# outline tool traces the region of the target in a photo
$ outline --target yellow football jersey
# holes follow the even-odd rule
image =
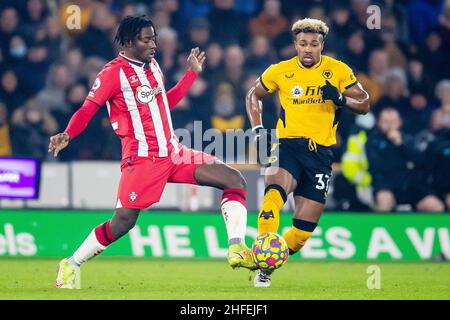
[[[352,70],[344,63],[331,57],[322,55],[320,61],[311,68],[307,68],[302,65],[297,57],[271,65],[260,77],[260,81],[265,90],[271,93],[277,90],[281,106],[280,116],[277,124],[278,138],[291,138],[306,137],[323,146],[330,146],[336,144],[336,130],[338,125],[335,121],[335,115],[336,107],[331,100],[323,101],[320,87],[324,86],[326,79],[342,93],[357,82]]]

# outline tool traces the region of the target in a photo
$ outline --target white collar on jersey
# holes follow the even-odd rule
[[[144,67],[142,68],[147,69],[149,68],[149,63],[145,63],[141,61],[134,59],[131,58],[125,55],[124,51],[120,51],[122,52],[119,52],[119,56],[123,58],[129,62],[130,63],[136,65],[140,67]]]

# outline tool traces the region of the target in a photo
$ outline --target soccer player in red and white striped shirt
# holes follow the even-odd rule
[[[79,266],[103,251],[109,245],[127,233],[136,223],[140,210],[158,202],[167,182],[196,184],[215,187],[223,190],[221,211],[224,217],[229,240],[228,262],[233,268],[240,267],[255,269],[251,251],[246,247],[244,240],[246,227],[247,213],[245,205],[245,181],[240,172],[232,168],[210,155],[190,149],[179,143],[172,127],[170,111],[185,95],[201,71],[205,58],[205,53],[196,48],[191,50],[188,60],[189,68],[177,84],[167,92],[164,86],[164,77],[154,57],[156,47],[156,31],[151,21],[145,16],[134,17],[128,16],[121,22],[115,39],[123,48],[118,57],[106,64],[95,81],[83,105],[71,118],[65,131],[50,138],[49,152],[53,152],[55,156],[85,129],[90,120],[103,104],[107,107],[112,127],[121,140],[122,146],[121,178],[119,186],[115,211],[112,219],[94,228],[85,240],[72,256],[60,261],[55,286],[59,288],[79,288]]]

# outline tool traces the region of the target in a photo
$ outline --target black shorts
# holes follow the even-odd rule
[[[331,148],[319,145],[316,145],[316,150],[310,150],[308,143],[308,139],[302,138],[294,138],[292,139],[280,139],[279,144],[273,147],[270,167],[279,167],[288,171],[294,178],[297,182],[297,186],[294,192],[294,196],[300,196],[325,204],[329,185],[332,173],[333,154]]]

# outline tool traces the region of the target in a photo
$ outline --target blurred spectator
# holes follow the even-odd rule
[[[111,30],[115,21],[112,15],[111,16],[106,5],[99,5],[93,12],[92,18],[89,26],[86,31],[81,34],[77,39],[77,44],[85,56],[97,56],[109,61],[113,59],[116,55],[111,40]]]
[[[21,33],[23,35],[28,39],[32,41],[36,39],[36,35],[43,23],[48,13],[46,5],[43,0],[27,0],[26,3],[24,10],[25,15],[24,16],[24,20],[20,27]]]
[[[223,63],[224,51],[220,44],[216,43],[217,42],[213,42],[209,44],[206,50],[206,54],[207,58],[205,61],[205,69],[203,75],[206,79],[211,80],[214,76],[223,72]]]
[[[45,19],[44,26],[45,34],[43,40],[46,44],[49,51],[49,59],[54,61],[60,58],[61,52],[63,48],[63,40],[61,34],[61,29],[58,18],[57,16],[49,16]]]
[[[273,40],[273,46],[277,51],[279,60],[287,60],[297,55],[294,45],[294,40],[292,32],[290,28],[297,21],[301,18],[301,16],[293,15],[290,22],[288,30],[280,34],[277,38]]]
[[[368,70],[367,74],[357,74],[357,79],[363,86],[369,94],[370,102],[372,106],[377,103],[384,93],[384,84],[387,72],[389,68],[388,56],[387,53],[381,50],[374,50],[369,54]]]
[[[189,48],[193,48],[198,47],[202,50],[205,50],[209,42],[210,38],[210,26],[208,20],[204,18],[195,18],[190,21],[187,37],[185,41],[184,48],[188,49]]]
[[[429,104],[425,96],[422,93],[414,92],[410,94],[409,103],[410,108],[405,112],[404,117],[404,131],[410,135],[418,137],[424,132],[428,130],[431,117],[431,108],[427,108]]]
[[[54,118],[40,106],[37,104],[36,100],[29,100],[24,107],[17,110],[13,116],[11,132],[13,151],[15,156],[32,157],[43,160],[47,157],[48,152],[48,138],[58,130],[57,124]]]
[[[45,87],[45,80],[50,66],[50,62],[48,55],[48,49],[44,42],[37,42],[30,45],[27,55],[27,60],[22,64],[15,66],[15,70],[18,77],[19,81],[23,86],[23,91],[28,97],[36,94]]]
[[[249,54],[245,61],[245,68],[247,72],[251,72],[261,74],[267,69],[274,60],[272,56],[271,51],[270,44],[268,40],[265,36],[256,36],[251,39]]]
[[[234,10],[234,0],[213,0],[213,6],[209,13],[208,18],[211,24],[211,33],[212,41],[216,41],[221,43],[224,45],[229,45],[234,43],[238,43],[241,45],[245,45],[247,39],[246,26],[247,22],[243,16]]]
[[[349,35],[353,33],[354,34],[361,30],[355,30],[354,26],[351,25],[350,20],[350,11],[347,5],[338,1],[333,3],[333,6],[330,13],[330,19],[329,32],[326,38],[326,44],[327,50],[333,51],[340,55],[345,53],[343,52],[349,49],[353,51],[350,47],[348,40]],[[362,37],[362,49],[355,51],[363,51],[365,47],[364,46],[364,40]],[[351,48],[358,44],[353,42],[352,42]],[[361,46],[360,42],[359,46]]]
[[[6,7],[1,10],[0,15],[0,41],[1,55],[6,62],[9,58],[10,47],[10,40],[17,30],[18,25],[19,21],[18,15],[16,9],[13,7]]]
[[[264,3],[263,9],[258,16],[252,19],[249,24],[250,32],[253,37],[259,35],[264,36],[271,40],[275,39],[279,35],[284,32],[288,29],[288,20],[281,13],[281,4],[279,0],[265,0]]]
[[[348,63],[352,65],[352,70],[356,73],[366,72],[367,60],[367,55],[362,31],[357,31],[349,35],[347,42],[347,46],[343,54],[343,60]],[[327,50],[328,48],[328,42],[327,44]]]
[[[432,83],[434,87],[438,80],[448,75],[450,72],[449,64],[447,62],[448,58],[443,51],[442,46],[442,38],[436,30],[431,30],[428,34],[425,41],[425,46],[420,50],[421,58],[423,62],[428,74],[432,75]]]
[[[432,194],[430,187],[423,181],[418,181],[418,176],[414,174],[414,169],[421,161],[421,155],[410,142],[409,137],[401,132],[402,120],[398,111],[392,108],[385,108],[380,113],[377,124],[377,130],[370,134],[366,146],[366,152],[369,163],[369,169],[372,176],[372,182],[374,190],[375,206],[377,211],[395,211],[398,205],[408,204],[416,210],[427,212],[443,211],[444,209],[442,202]]]
[[[180,8],[180,1],[178,0],[157,0],[163,3],[166,10],[170,16],[170,26],[176,30],[178,31],[183,30],[186,24],[186,16],[185,18]]]
[[[23,104],[25,100],[24,98],[24,94],[20,91],[17,77],[14,71],[6,69],[2,74],[1,77],[0,97],[0,101],[4,102],[8,111],[8,114],[11,116],[15,110]]]
[[[425,72],[423,64],[420,60],[414,57],[409,60],[407,69],[408,75],[408,87],[411,92],[418,92],[422,93],[427,97],[431,98],[433,94],[433,85],[432,80],[429,74]]]
[[[448,57],[450,54],[450,0],[446,0],[443,8],[442,13],[439,17],[437,29],[437,31],[440,35],[443,42],[442,46],[446,56]]]
[[[9,128],[8,121],[8,112],[6,106],[1,101],[0,103],[0,156],[12,156],[12,149],[11,145]]]
[[[426,162],[431,178],[433,187],[438,197],[445,203],[447,212],[450,212],[450,130],[448,126],[447,128],[442,128],[435,132],[435,139],[428,147],[426,154],[427,161]]]
[[[175,131],[182,129],[189,131],[192,134],[194,130],[194,121],[198,119],[194,119],[193,114],[192,105],[190,101],[189,97],[185,96],[177,105],[176,108],[171,111],[172,120],[172,124]],[[184,131],[181,136],[186,133]],[[191,146],[187,146],[192,148],[192,143]],[[179,142],[183,143],[182,141]]]
[[[178,41],[177,34],[172,28],[164,27],[157,31],[157,39],[158,49],[156,54],[156,58],[165,76],[167,85],[171,86],[175,83],[172,83],[172,74],[176,71],[177,65]]]
[[[381,28],[381,40],[384,42],[383,47],[384,51],[388,54],[390,65],[392,67],[398,67],[406,70],[407,64],[407,59],[406,57],[409,53],[409,49],[405,44],[398,40],[396,33],[396,22],[395,17],[391,16],[389,17],[383,17],[383,22]]]
[[[413,44],[417,46],[421,46],[425,38],[426,34],[429,30],[437,25],[438,21],[438,16],[442,5],[442,1],[438,0],[412,0],[407,9],[409,21],[408,25],[410,34],[410,38]]]
[[[224,67],[224,77],[220,79],[227,81],[232,85],[237,99],[243,103],[244,103],[245,92],[243,91],[242,84],[245,78],[245,72],[243,67],[244,61],[244,55],[243,51],[241,47],[237,45],[232,45],[225,48]]]
[[[88,85],[90,87],[92,86],[98,74],[106,63],[107,63],[107,61],[101,58],[97,57],[90,57],[85,60],[83,65],[81,69],[81,77]]]
[[[69,47],[64,54],[63,59],[66,66],[68,70],[68,72],[71,78],[71,82],[75,82],[76,80],[80,78],[82,70],[83,59],[83,55],[81,51],[78,47]]]
[[[70,83],[70,76],[67,67],[63,64],[54,64],[48,74],[45,88],[39,92],[36,98],[38,104],[44,108],[44,109],[53,114],[66,114],[68,111],[65,101],[65,92]]]
[[[225,82],[221,82],[217,87],[215,91],[216,93],[214,97],[213,106],[213,114],[211,119],[212,127],[224,133],[228,129],[243,129],[245,121],[244,116],[243,110],[237,100],[233,88],[233,86]]]
[[[212,92],[210,84],[204,79],[200,75],[196,80],[190,89],[188,94],[189,100],[189,104],[193,119],[197,121],[202,121],[202,125],[204,130],[211,128],[211,115],[212,111],[211,108]]]
[[[171,17],[169,13],[164,6],[157,6],[155,5],[151,12],[150,16],[153,23],[157,31],[163,28],[167,28],[171,26]]]
[[[88,93],[88,88],[82,83],[77,83],[70,85],[67,89],[65,95],[65,99],[67,103],[67,109],[69,112],[71,114],[81,107]]]
[[[366,29],[366,23],[369,17],[369,13],[367,9],[370,4],[370,0],[352,0],[350,1],[351,13],[351,24],[355,25],[361,29]]]
[[[407,87],[407,81],[405,73],[402,69],[398,68],[394,68],[387,72],[384,84],[384,95],[373,108],[373,112],[377,115],[381,112],[381,110],[387,106],[394,107],[399,113],[403,115],[409,111],[409,103]]]
[[[22,65],[26,62],[27,56],[27,49],[28,51],[27,45],[25,41],[22,37],[18,35],[14,35],[10,40],[8,60],[8,63],[13,64],[16,66]]]
[[[437,131],[441,129],[450,129],[450,80],[446,79],[440,81],[436,87],[436,95],[441,102],[439,109],[435,110],[432,115],[431,129],[434,131]]]

